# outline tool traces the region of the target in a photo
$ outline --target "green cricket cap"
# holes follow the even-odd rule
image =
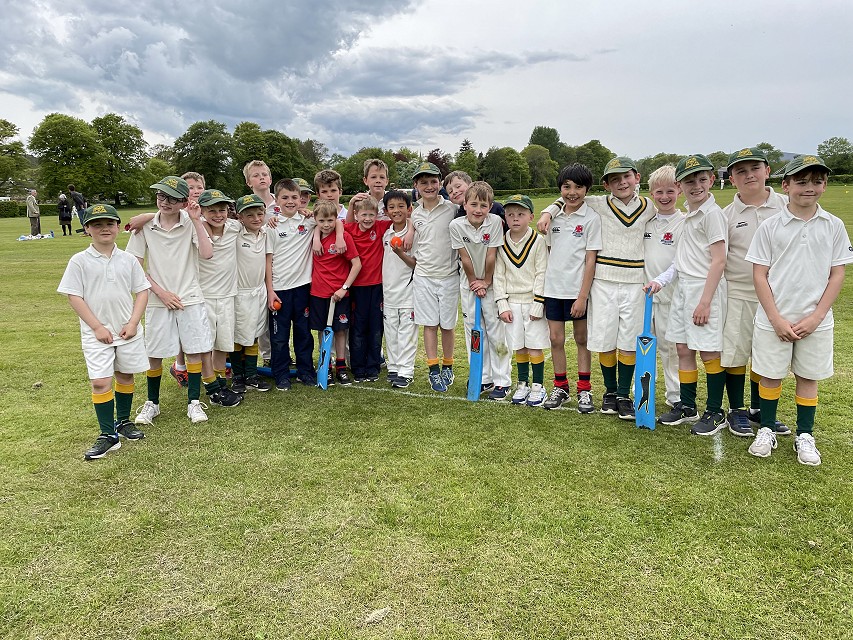
[[[769,162],[764,151],[756,147],[752,147],[742,149],[731,154],[728,159],[726,170],[729,171],[736,163],[744,161],[759,161],[769,165]]]
[[[198,198],[198,204],[203,207],[211,206],[214,204],[222,202],[230,203],[234,204],[234,201],[222,192],[216,189],[208,189],[201,193]]]
[[[190,193],[188,184],[185,180],[177,176],[166,176],[156,183],[150,186],[151,189],[155,189],[163,192],[172,197],[182,199],[187,199]]]
[[[413,180],[414,180],[420,175],[433,175],[441,177],[441,173],[439,169],[435,164],[428,162],[422,162],[418,167],[414,173]]]
[[[532,213],[534,213],[534,207],[532,201],[529,196],[521,194],[515,194],[508,197],[503,204],[504,208],[510,205],[516,205],[521,206],[527,209]]]
[[[85,209],[81,223],[84,226],[97,219],[108,219],[121,222],[120,216],[115,208],[111,205],[97,204]]]
[[[774,174],[777,177],[785,178],[805,170],[816,168],[822,168],[829,173],[832,173],[830,168],[826,165],[820,157],[815,155],[799,155],[788,162],[781,171]]]
[[[238,214],[243,212],[244,210],[255,207],[261,207],[266,209],[266,205],[261,197],[254,194],[245,195],[237,199],[236,204],[236,209]]]
[[[602,177],[603,181],[607,176],[612,174],[625,173],[631,171],[638,172],[637,167],[633,160],[627,157],[614,157],[605,165]]]
[[[691,174],[701,171],[709,171],[714,172],[715,168],[713,164],[705,155],[699,154],[694,154],[681,159],[676,166],[676,173],[675,177],[676,181],[680,181],[685,177]]]
[[[308,192],[314,194],[315,192],[311,187],[310,183],[306,180],[302,178],[292,178],[292,180],[299,186],[300,192]]]

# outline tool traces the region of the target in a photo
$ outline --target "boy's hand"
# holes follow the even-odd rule
[[[693,313],[692,318],[694,325],[699,326],[704,326],[708,322],[710,314],[710,303],[704,303],[700,301]]]
[[[339,254],[345,255],[347,248],[346,241],[342,238],[336,239],[335,244],[336,249]]]
[[[346,290],[345,290],[341,288],[334,292],[332,296],[332,300],[337,303],[338,302],[346,296],[347,294]]]
[[[348,204],[347,208],[348,210],[352,209],[354,205],[363,200],[367,198],[369,194],[366,192],[359,192],[352,196]]]
[[[547,234],[548,230],[550,226],[551,218],[550,214],[547,212],[543,212],[540,217],[538,221],[536,226],[538,231],[543,234]]]
[[[134,234],[135,234],[142,230],[147,222],[153,218],[153,214],[141,214],[134,216],[129,220],[125,226],[125,230],[129,231]]]
[[[95,336],[98,341],[105,344],[112,344],[113,340],[111,332],[102,324],[98,329],[95,330]]]
[[[303,209],[299,209],[298,212],[299,213],[306,218],[311,219],[313,219],[313,211],[307,208]]]
[[[579,318],[583,316],[586,310],[587,305],[587,301],[580,299],[576,299],[571,308],[570,312],[571,318]]]
[[[272,216],[267,223],[267,226],[272,229],[276,228],[278,224],[278,217],[276,216]]]
[[[197,221],[201,220],[201,208],[196,200],[189,200],[185,208],[189,216],[193,221]]]
[[[775,332],[781,341],[786,342],[794,342],[801,339],[794,327],[790,322],[780,316],[770,320]]]
[[[794,324],[791,328],[793,332],[797,335],[798,339],[802,339],[812,334],[820,324],[821,320],[816,317],[814,313],[813,313]]]
[[[268,309],[271,311],[276,311],[275,303],[278,302],[279,309],[281,305],[280,298],[273,292],[268,292]]]
[[[123,339],[130,339],[134,337],[137,333],[138,325],[130,322],[123,326],[118,336]]]
[[[513,316],[511,310],[509,310],[504,312],[499,315],[500,320],[504,322],[505,323],[512,323],[513,321]]]
[[[177,295],[172,292],[163,290],[162,294],[157,295],[163,303],[168,309],[177,310],[183,310],[183,306],[181,300]]]
[[[652,295],[658,292],[662,289],[661,285],[655,281],[651,281],[643,287],[643,291]]]
[[[324,252],[323,251],[322,244],[318,236],[315,234],[313,238],[312,245],[312,250],[314,255],[318,256],[322,256]]]
[[[470,283],[469,287],[471,291],[475,292],[482,288],[483,289],[487,288],[486,283],[481,279],[476,279]]]

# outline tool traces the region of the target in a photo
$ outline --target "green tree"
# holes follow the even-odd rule
[[[715,169],[725,168],[727,165],[729,154],[723,151],[716,151],[707,155],[707,157],[711,162],[714,165]]]
[[[310,181],[318,167],[301,154],[299,141],[289,137],[277,130],[261,130],[260,126],[253,122],[242,122],[236,126],[233,134],[232,169],[229,189],[236,195],[246,190],[243,168],[247,162],[257,159],[263,160],[269,167],[274,181],[284,178],[302,177]]]
[[[150,147],[148,155],[153,158],[157,158],[172,165],[174,161],[174,150],[172,146],[160,143]]]
[[[496,190],[524,189],[528,187],[530,182],[530,173],[527,161],[519,152],[510,147],[497,148],[492,146],[484,156],[479,167],[481,178],[486,181]]]
[[[853,174],[853,145],[847,138],[841,137],[833,137],[819,144],[817,148],[817,153],[834,173],[844,175]]]
[[[298,148],[302,156],[312,167],[315,173],[327,165],[329,158],[329,150],[327,146],[320,142],[309,138],[304,141],[297,141]]]
[[[395,184],[401,188],[411,188],[412,186],[414,174],[421,162],[420,158],[416,156],[407,161],[398,160],[395,164],[395,166],[398,178]]]
[[[143,192],[143,196],[150,202],[154,203],[155,191],[147,188],[151,185],[156,183],[165,176],[170,175],[174,175],[178,173],[176,169],[173,165],[166,161],[157,157],[149,157],[142,173],[143,183],[147,189]]]
[[[546,148],[549,152],[550,158],[556,160],[562,156],[565,150],[559,134],[557,130],[551,127],[541,126],[535,126],[529,138],[529,145],[538,145]]]
[[[176,139],[173,146],[174,152],[174,164],[178,174],[193,171],[203,174],[208,187],[217,187],[226,190],[234,186],[229,174],[232,156],[232,138],[224,124],[213,120],[192,123],[186,132]]]
[[[19,133],[19,128],[8,120],[0,119],[0,193],[9,193],[12,186],[23,182],[29,165],[23,143],[14,139]]]
[[[463,171],[469,175],[474,180],[479,180],[478,165],[478,158],[476,152],[472,150],[470,151],[460,151],[457,155],[455,160],[450,167],[451,171]]]
[[[645,182],[647,182],[652,172],[667,164],[677,165],[681,155],[662,152],[652,156],[640,159],[637,163],[638,170],[641,175],[641,179]]]
[[[527,162],[530,175],[530,186],[533,188],[542,188],[556,185],[556,179],[559,168],[556,161],[552,160],[548,149],[541,145],[531,144],[522,150],[521,154]]]
[[[573,157],[569,162],[577,162],[586,165],[592,172],[596,179],[600,177],[607,162],[616,154],[603,145],[599,140],[595,139],[573,149]]]
[[[392,151],[379,148],[363,148],[337,165],[333,168],[340,173],[344,193],[351,194],[366,191],[363,180],[363,170],[365,160],[376,158],[383,160],[388,166],[389,173],[388,177],[389,183],[399,184],[399,176],[397,172],[397,164]]]
[[[435,164],[441,172],[443,178],[445,176],[450,172],[450,166],[452,162],[452,158],[450,154],[444,153],[439,147],[430,151],[426,157],[426,161]]]
[[[47,115],[35,129],[29,140],[28,146],[39,162],[38,176],[42,191],[48,194],[56,194],[66,189],[67,184],[72,183],[83,193],[91,192],[102,184],[102,176],[106,170],[105,160],[106,152],[101,145],[93,127],[82,119],[56,113]]]
[[[143,184],[143,172],[145,165],[147,144],[144,139],[142,130],[124,120],[122,116],[111,113],[94,119],[91,124],[104,151],[105,172],[101,175],[101,183],[95,190],[114,199],[116,206],[120,205],[120,193],[124,193],[128,199],[133,200],[143,193],[148,184]]]
[[[771,144],[766,142],[761,142],[755,146],[764,152],[768,159],[770,165],[774,170],[782,164],[782,160],[783,152],[775,147]]]

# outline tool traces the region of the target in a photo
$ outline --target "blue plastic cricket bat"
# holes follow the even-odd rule
[[[479,296],[475,296],[474,324],[471,332],[470,345],[469,376],[468,382],[467,399],[475,402],[479,400],[482,380],[483,362],[483,355],[481,349],[481,300]]]
[[[657,366],[656,359],[656,338],[651,331],[651,326],[653,303],[653,296],[647,291],[645,301],[644,321],[643,332],[637,336],[636,347],[636,362],[634,391],[635,417],[637,427],[645,428],[655,430],[655,391]]]
[[[331,298],[327,320],[327,325],[323,332],[319,353],[317,372],[317,384],[325,391],[328,387],[328,376],[334,332],[332,327],[336,304]]]

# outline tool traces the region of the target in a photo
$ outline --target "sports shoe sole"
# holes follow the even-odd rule
[[[691,435],[704,436],[711,436],[715,435],[726,428],[726,423],[724,422],[719,425],[714,429],[710,431],[698,433],[691,430]]]

